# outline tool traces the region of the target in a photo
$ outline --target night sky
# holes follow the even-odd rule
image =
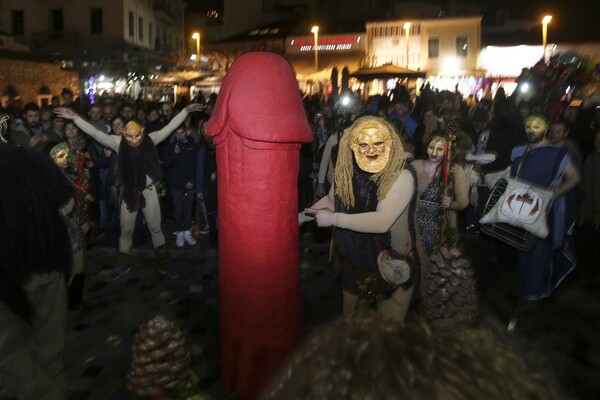
[[[554,16],[550,24],[548,30],[549,40],[572,40],[600,41],[600,30],[595,27],[598,22],[597,2],[590,0],[501,0],[480,0],[479,3],[486,3],[493,7],[501,7],[508,8],[512,14],[541,20],[544,15],[548,14]],[[551,37],[555,35],[556,39]]]
[[[508,9],[511,16],[529,18],[534,20],[540,19],[547,14],[553,15],[553,19],[549,27],[548,33],[550,41],[600,41],[600,29],[596,28],[599,22],[596,1],[592,0],[459,0],[454,3],[461,4],[468,3],[487,6],[489,11],[496,9]],[[188,5],[186,9],[190,13],[214,8],[222,10],[224,0],[186,0]],[[451,3],[448,0],[430,1],[442,5]],[[394,0],[379,0],[380,4],[391,4]],[[484,17],[484,25],[493,13],[488,12]],[[344,4],[350,7],[353,1],[351,0],[345,0]],[[413,2],[415,0],[406,0]]]

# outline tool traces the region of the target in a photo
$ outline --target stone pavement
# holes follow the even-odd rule
[[[193,369],[200,379],[199,388],[215,399],[231,398],[222,389],[219,382],[218,303],[218,270],[217,249],[208,245],[204,236],[197,246],[175,249],[171,226],[165,224],[167,244],[182,275],[180,279],[172,280],[158,274],[149,240],[134,244],[135,265],[132,272],[113,282],[105,281],[113,266],[117,245],[116,233],[110,234],[105,242],[92,246],[87,253],[86,287],[84,307],[70,313],[67,352],[69,400],[132,399],[124,385],[131,358],[131,346],[138,327],[158,314],[162,314],[178,322],[191,343]],[[544,302],[541,309],[517,329],[516,333],[509,337],[506,332],[506,323],[516,301],[512,294],[517,273],[510,269],[494,270],[488,260],[494,256],[479,235],[469,235],[464,242],[481,278],[481,314],[477,327],[489,331],[531,359],[548,367],[573,399],[596,399],[600,393],[600,299],[597,277],[594,285],[590,280],[592,268],[599,268],[588,260],[581,260],[580,268],[567,279],[552,298]],[[341,313],[341,292],[327,259],[329,247],[326,231],[313,232],[308,225],[301,230],[301,284],[304,312],[304,333],[308,334],[317,326],[333,320]]]

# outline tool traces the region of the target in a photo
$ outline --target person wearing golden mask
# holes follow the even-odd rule
[[[468,207],[468,181],[463,168],[457,164],[453,164],[450,171],[445,171],[444,158],[448,156],[448,150],[453,144],[448,141],[449,135],[439,130],[433,130],[424,142],[426,153],[425,158],[416,160],[411,163],[417,174],[418,187],[417,189],[418,197],[415,216],[416,239],[416,247],[418,251],[422,272],[429,263],[429,256],[438,250],[441,245],[443,224],[440,215],[445,214],[450,228],[455,230],[457,226],[457,218],[456,213]],[[448,186],[452,187],[452,193],[445,193],[444,189],[445,179],[449,179]],[[444,208],[448,213],[441,213]]]
[[[373,306],[383,318],[403,321],[409,306],[412,293],[412,275],[405,284],[398,286],[388,284],[379,273],[377,262],[378,252],[390,247],[400,256],[409,260],[413,249],[412,228],[409,217],[415,197],[415,178],[412,169],[405,168],[406,164],[404,152],[400,138],[392,125],[380,117],[366,116],[357,119],[341,137],[333,184],[329,194],[299,215],[300,224],[314,217],[319,227],[336,226],[334,243],[342,261],[342,284],[344,304],[344,314],[348,316],[363,313]]]
[[[116,152],[118,159],[118,182],[121,188],[121,208],[119,250],[117,265],[108,279],[115,280],[124,274],[130,272],[133,261],[130,253],[137,212],[142,211],[146,220],[159,265],[159,272],[173,279],[179,278],[179,274],[173,266],[165,245],[165,239],[161,226],[161,217],[159,201],[155,183],[162,179],[162,174],[157,151],[155,146],[165,140],[185,119],[190,112],[202,110],[202,105],[194,103],[187,106],[168,123],[164,128],[146,135],[143,128],[135,121],[131,121],[125,125],[121,136],[113,135],[107,135],[93,126],[70,109],[62,107],[56,109],[55,113],[59,116],[74,121],[78,127],[102,145]]]
[[[571,159],[566,148],[559,148],[552,145],[548,136],[549,123],[545,116],[540,114],[531,114],[524,121],[528,144],[513,148],[511,155],[511,176],[539,187],[553,189],[553,202],[548,216],[549,234],[545,239],[537,238],[530,250],[518,252],[519,273],[519,301],[514,310],[508,325],[509,334],[515,331],[519,320],[527,320],[531,313],[537,310],[542,299],[549,297],[558,286],[575,267],[577,262],[575,247],[574,227],[576,220],[575,189],[581,180],[580,172]]]
[[[89,160],[89,154],[77,150],[74,154],[68,142],[64,141],[51,148],[49,155],[55,164],[67,178],[74,188],[73,195],[66,204],[60,208],[60,212],[64,219],[68,230],[71,243],[72,257],[73,261],[67,283],[68,291],[68,305],[70,310],[79,308],[83,300],[85,257],[85,236],[90,228],[88,213],[90,203],[93,199],[90,193],[89,173],[84,170],[89,169],[86,165],[85,160]]]

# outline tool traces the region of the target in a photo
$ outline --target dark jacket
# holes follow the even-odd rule
[[[187,142],[179,141],[165,144],[163,159],[165,168],[167,169],[167,182],[168,186],[176,190],[185,190],[185,186],[187,182],[195,183],[196,164],[197,152],[198,147],[191,138],[187,138]],[[176,145],[181,150],[176,155],[175,151]]]

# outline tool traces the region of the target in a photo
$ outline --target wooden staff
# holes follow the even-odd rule
[[[334,246],[335,230],[335,226],[333,226],[332,229],[331,237],[330,241],[329,252],[328,263],[331,264],[333,258]]]
[[[444,147],[443,168],[443,177],[444,181],[443,194],[444,197],[452,196],[452,192],[450,188],[450,173],[452,166],[452,141],[454,140],[455,136],[448,132],[446,143]],[[440,246],[444,246],[446,243],[446,231],[448,227],[447,214],[447,209],[443,209],[442,225],[440,233]]]

